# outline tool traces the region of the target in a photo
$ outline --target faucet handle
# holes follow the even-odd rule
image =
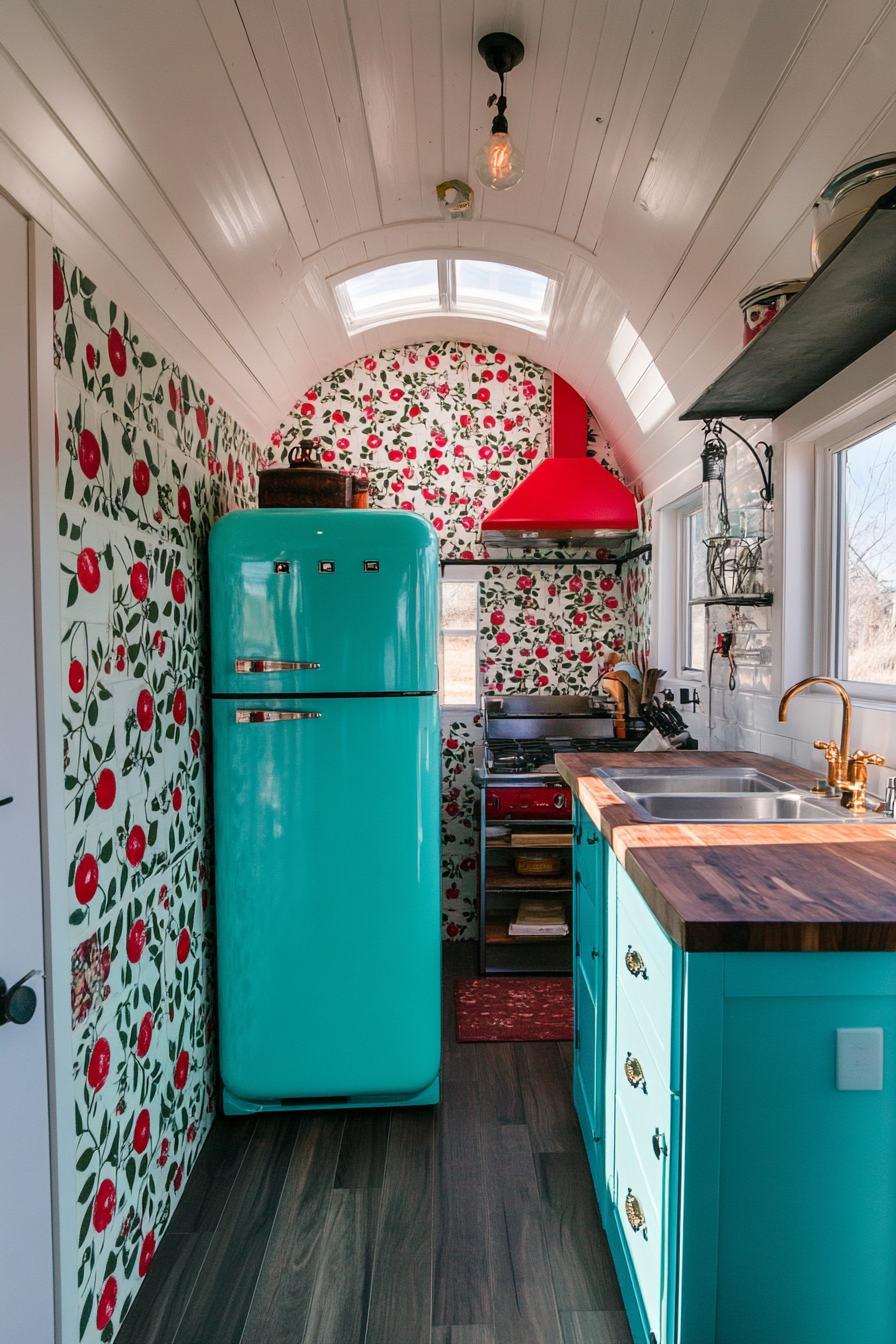
[[[861,748],[854,753],[854,760],[865,765],[880,766],[884,766],[886,763],[884,758],[878,754],[864,752]]]

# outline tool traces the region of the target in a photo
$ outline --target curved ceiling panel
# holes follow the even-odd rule
[[[506,323],[440,314],[348,335],[333,298],[331,277],[387,259],[411,258],[431,249],[543,268],[558,276],[559,290],[546,334],[521,331],[514,345],[564,375],[597,410],[626,471],[649,484],[670,477],[693,452],[693,432],[676,417],[736,354],[741,339],[737,298],[758,283],[807,274],[812,205],[826,181],[849,162],[896,145],[890,73],[896,63],[896,10],[870,0],[819,6],[816,0],[629,0],[519,0],[508,23],[525,45],[525,59],[507,78],[508,121],[527,162],[520,184],[502,193],[478,185],[472,163],[489,130],[496,79],[476,53],[476,41],[492,26],[469,0],[250,0],[6,0],[0,32],[0,185],[258,436],[266,435],[301,390],[330,369],[376,345],[450,335],[509,344]],[[474,183],[472,219],[444,219],[434,189],[450,178]]]

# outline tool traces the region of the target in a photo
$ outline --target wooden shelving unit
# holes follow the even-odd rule
[[[572,974],[572,933],[561,938],[516,937],[508,934],[508,926],[515,916],[519,900],[525,897],[559,897],[565,906],[567,922],[571,922],[573,877],[572,870],[572,821],[512,821],[507,823],[510,835],[486,837],[484,825],[482,831],[480,889],[480,974]],[[541,875],[516,873],[514,858],[534,849],[560,850],[563,857],[564,869],[560,874]]]
[[[796,297],[767,326],[679,419],[696,420],[743,416],[747,418],[775,418],[830,379],[896,330],[896,187],[878,201]]]

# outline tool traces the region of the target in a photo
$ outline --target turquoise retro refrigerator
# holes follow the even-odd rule
[[[437,684],[438,559],[436,534],[429,523],[408,511],[270,510],[234,512],[217,521],[210,535],[215,845],[220,1056],[225,1112],[431,1103],[437,1101],[440,1054],[440,741]]]

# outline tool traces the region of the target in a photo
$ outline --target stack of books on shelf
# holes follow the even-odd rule
[[[567,936],[569,932],[565,909],[562,902],[528,898],[520,901],[515,920],[509,924],[508,934],[513,937],[536,938],[561,938]]]

